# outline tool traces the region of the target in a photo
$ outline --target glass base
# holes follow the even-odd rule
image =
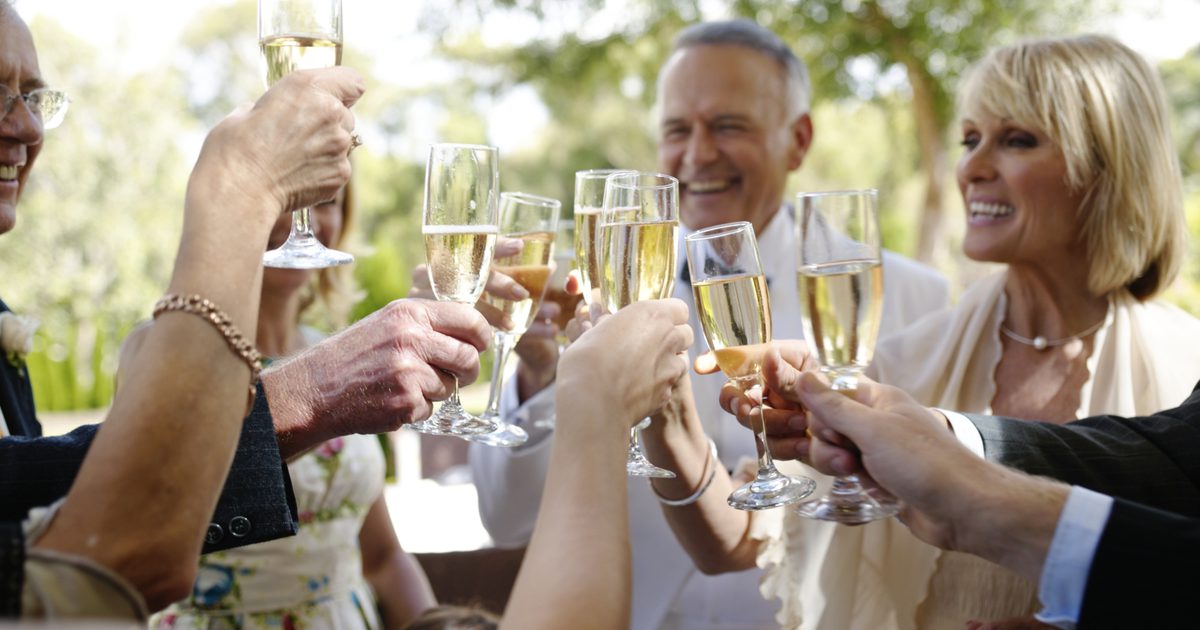
[[[493,432],[470,436],[469,440],[475,442],[491,446],[502,447],[515,447],[525,444],[529,438],[528,433],[519,426],[504,422],[499,422],[497,429]]]
[[[626,471],[629,476],[663,478],[674,478],[677,476],[673,472],[656,466],[649,462],[641,452],[634,450],[630,450],[627,458]]]
[[[350,254],[325,247],[314,236],[303,236],[296,238],[293,233],[281,247],[263,254],[263,263],[265,267],[296,269],[314,269],[331,267],[349,264],[354,261],[354,257]]]
[[[408,424],[407,428],[423,433],[433,435],[447,435],[465,438],[495,432],[499,427],[498,423],[487,419],[475,417],[468,413],[458,403],[446,401],[441,406],[431,417],[425,420]]]
[[[796,507],[796,512],[803,517],[840,523],[850,525],[857,525],[893,517],[899,513],[901,505],[897,502],[877,500],[862,489],[855,478],[837,478],[834,483],[834,489],[826,496],[819,500],[802,504]]]
[[[806,477],[787,476],[773,470],[766,474],[761,474],[754,480],[734,490],[727,499],[727,503],[736,509],[749,511],[769,509],[799,502],[810,496],[816,489],[815,481]]]

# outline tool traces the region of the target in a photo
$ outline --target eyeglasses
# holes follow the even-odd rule
[[[0,83],[0,98],[3,104],[3,116],[7,116],[12,111],[18,98],[24,101],[29,110],[41,121],[44,129],[52,129],[58,126],[62,121],[68,108],[69,100],[65,92],[46,88],[39,88],[26,93],[15,93],[7,86]]]

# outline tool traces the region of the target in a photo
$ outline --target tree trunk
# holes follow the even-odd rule
[[[921,212],[916,255],[917,259],[929,263],[934,262],[941,253],[943,245],[944,193],[946,171],[946,150],[943,140],[944,121],[940,120],[934,98],[933,80],[913,58],[907,56],[903,60],[913,93],[913,106],[920,151],[920,165],[925,174],[926,188]]]

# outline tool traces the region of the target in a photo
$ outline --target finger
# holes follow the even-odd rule
[[[802,373],[795,365],[803,363],[803,356],[797,357],[797,347],[793,344],[800,343],[800,351],[805,353],[802,342],[772,342],[763,364],[763,377],[767,387],[778,396],[788,401],[799,402],[799,395],[796,390],[799,377]],[[791,362],[798,359],[798,363]]]
[[[767,440],[772,455],[775,459],[790,460],[808,460],[811,442],[810,438],[793,436],[791,437],[768,437]]]
[[[439,334],[430,334],[412,346],[420,359],[428,365],[457,377],[460,385],[471,384],[479,375],[479,351],[471,345],[454,338]]]
[[[691,327],[687,323],[676,324],[668,338],[668,342],[667,347],[673,349],[675,354],[684,353],[694,344],[694,333]],[[685,368],[687,363],[685,358]]]
[[[578,295],[582,293],[582,281],[577,270],[573,270],[568,273],[566,282],[564,286],[564,292],[570,295]]]
[[[853,453],[818,438],[810,439],[808,458],[810,464],[819,471],[826,474],[838,476],[846,476],[863,472],[861,462]]]
[[[859,403],[843,393],[833,390],[813,373],[807,372],[800,377],[797,389],[803,404],[814,414],[810,419],[814,433],[819,437],[835,443],[839,440],[827,432],[831,431],[845,436],[852,441],[860,444],[864,442],[875,423],[865,420],[874,415],[873,410]]]
[[[527,299],[530,295],[527,289],[511,277],[498,271],[493,270],[488,279],[485,289],[488,293],[497,298],[506,300],[517,301]]]
[[[412,289],[432,289],[432,285],[428,267],[425,263],[415,267],[411,273],[411,285]]]
[[[510,331],[515,327],[515,323],[508,315],[498,308],[484,301],[478,301],[475,306],[476,310],[480,312],[491,326],[503,330]]]
[[[524,241],[518,238],[503,236],[499,236],[496,240],[493,256],[493,259],[499,259],[514,256],[522,251],[524,246]]]
[[[552,320],[558,317],[562,313],[562,308],[558,303],[548,301],[541,304],[535,315],[535,320],[539,321]]]
[[[530,342],[537,341],[541,342],[553,340],[558,332],[558,327],[553,322],[539,321],[534,321],[521,336],[521,341],[530,340]]]
[[[487,348],[491,337],[491,327],[483,316],[476,310],[467,305],[450,302],[441,302],[421,301],[427,310],[430,325],[433,330],[472,345],[480,352]]]
[[[716,360],[714,352],[705,352],[697,357],[692,365],[697,374],[710,374],[719,371],[719,367]]]
[[[295,72],[291,75],[297,75],[310,81],[313,86],[332,95],[340,101],[347,107],[353,106],[365,92],[365,82],[359,73],[351,68],[344,66],[338,66],[324,69]]]

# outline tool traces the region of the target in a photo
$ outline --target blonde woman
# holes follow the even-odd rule
[[[1191,391],[1200,354],[1200,321],[1155,298],[1172,280],[1182,263],[1186,236],[1179,169],[1171,142],[1165,92],[1153,68],[1128,48],[1108,37],[1083,36],[1029,42],[994,50],[977,65],[960,92],[963,153],[956,170],[968,222],[963,248],[972,259],[1006,264],[1006,269],[973,285],[955,308],[928,317],[878,345],[872,377],[903,388],[925,405],[1064,423],[1091,414],[1145,415],[1178,404]],[[1028,620],[1038,609],[1035,585],[991,564],[963,554],[945,553],[918,541],[897,521],[885,521],[854,528],[803,519],[784,510],[748,517],[702,508],[667,512],[696,561],[718,572],[766,565],[763,594],[784,601],[779,618],[785,627],[854,629],[905,628],[962,628],[969,620]],[[773,414],[781,433],[777,457],[800,457],[808,444],[786,428],[791,411],[780,409]],[[779,345],[799,365],[804,362],[802,349]]]

